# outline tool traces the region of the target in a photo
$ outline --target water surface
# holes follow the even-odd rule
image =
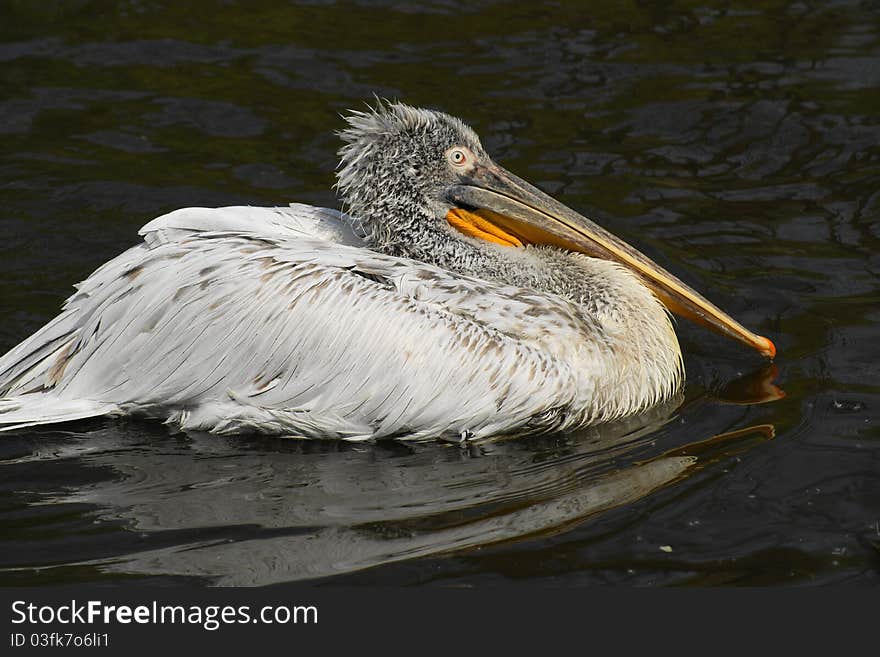
[[[0,348],[5,351],[54,316],[75,282],[136,241],[137,228],[161,213],[183,206],[272,205],[295,201],[337,206],[332,189],[340,114],[379,95],[456,113],[473,126],[497,160],[636,245],[758,333],[772,337],[779,350],[775,369],[742,348],[685,323],[678,326],[689,377],[683,398],[638,418],[573,434],[461,447],[438,443],[361,445],[175,434],[155,423],[100,420],[15,433],[0,439],[0,583],[24,585],[98,581],[270,585],[306,580],[330,584],[510,585],[524,580],[574,586],[608,583],[647,585],[802,584],[880,581],[880,339],[880,4],[761,2],[746,4],[562,2],[552,4],[438,0],[415,7],[400,2],[80,2],[7,2],[0,7]]]

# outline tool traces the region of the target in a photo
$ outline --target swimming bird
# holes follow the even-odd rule
[[[633,414],[674,395],[683,381],[682,355],[668,311],[688,317],[773,357],[773,342],[748,330],[633,247],[493,162],[472,129],[450,114],[381,101],[373,108],[347,114],[336,184],[345,212],[293,203],[288,207],[184,208],[159,217],[139,230],[143,241],[95,270],[66,302],[60,315],[0,358],[0,431],[98,416],[138,415],[162,419],[182,429],[224,434],[252,432],[350,440],[447,438],[462,439],[571,429]]]

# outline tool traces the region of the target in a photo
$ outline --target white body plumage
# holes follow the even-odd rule
[[[433,265],[369,250],[346,216],[334,210],[295,204],[286,208],[190,208],[173,212],[143,226],[144,242],[108,262],[77,287],[61,315],[0,359],[0,430],[101,415],[136,414],[162,418],[184,429],[221,433],[254,432],[346,439],[484,436],[571,428],[636,412],[672,394],[681,383],[681,353],[665,309],[632,273],[615,264],[578,255],[585,277],[599,277],[622,305],[600,309],[577,304],[558,295],[461,275]]]

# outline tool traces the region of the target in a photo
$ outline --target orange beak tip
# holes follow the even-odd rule
[[[777,351],[775,346],[773,342],[767,338],[762,336],[758,336],[764,343],[760,350],[762,354],[770,358],[771,359],[775,358]]]

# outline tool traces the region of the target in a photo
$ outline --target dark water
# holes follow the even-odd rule
[[[7,349],[53,317],[74,282],[135,241],[137,229],[156,215],[181,206],[302,202],[331,205],[339,113],[379,95],[446,110],[472,123],[498,161],[634,243],[780,348],[775,370],[743,349],[690,325],[678,326],[689,374],[684,399],[627,422],[570,435],[496,442],[469,448],[430,443],[365,445],[179,435],[151,422],[96,421],[6,435],[0,443],[0,584],[144,580],[167,583],[272,584],[308,579],[351,584],[505,585],[528,580],[576,586],[604,583],[651,585],[794,585],[880,582],[880,250],[880,4],[779,2],[710,5],[664,2],[521,3],[433,1],[415,8],[403,2],[144,2],[7,0],[0,7],[0,350]]]

